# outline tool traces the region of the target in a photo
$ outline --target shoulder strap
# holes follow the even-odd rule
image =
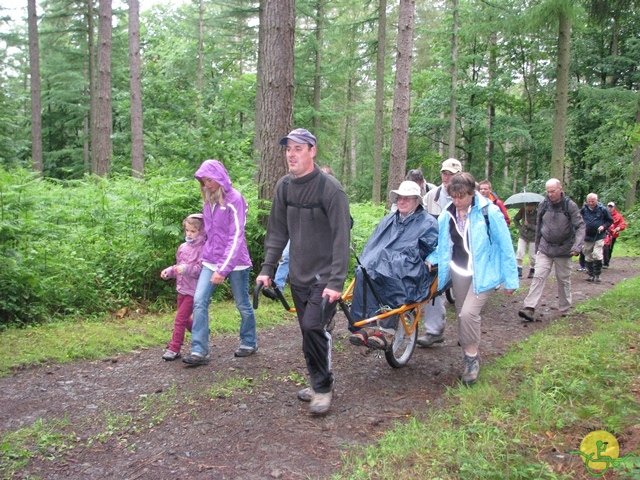
[[[482,207],[482,211],[485,221],[486,226],[487,234],[490,244],[492,244],[491,234],[490,229],[490,223],[488,213],[488,205],[484,205],[486,206]]]
[[[325,186],[327,180],[327,176],[324,172],[320,172],[319,184],[317,192],[318,192],[317,202],[313,203],[306,203],[302,204],[293,202],[289,202],[288,197],[288,186],[290,181],[290,177],[288,175],[283,181],[283,196],[284,202],[287,207],[290,206],[297,208],[302,208],[309,209],[320,208],[326,216],[326,211],[323,202],[323,197]]]

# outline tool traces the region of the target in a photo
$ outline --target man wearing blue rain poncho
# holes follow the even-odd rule
[[[351,307],[351,313],[354,319],[358,320],[371,317],[378,313],[380,308],[376,295],[384,305],[393,308],[422,301],[429,297],[432,277],[425,263],[426,257],[436,249],[438,237],[438,227],[437,220],[423,209],[419,186],[413,181],[403,181],[398,189],[390,191],[390,198],[397,206],[397,210],[383,218],[368,240],[360,256],[360,265],[356,267],[356,285]],[[355,345],[362,345],[383,350],[391,346],[399,318],[394,316],[379,322],[379,328],[366,327],[356,331],[350,337],[350,342]],[[364,276],[369,276],[370,282]]]

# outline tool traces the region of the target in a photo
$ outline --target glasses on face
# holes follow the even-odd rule
[[[415,197],[402,196],[398,195],[396,201],[397,202],[401,202],[413,200]]]

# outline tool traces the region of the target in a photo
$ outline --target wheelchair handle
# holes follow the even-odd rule
[[[325,326],[325,311],[329,303],[329,298],[331,298],[327,295],[326,295],[322,297],[321,308],[321,324]]]
[[[253,308],[254,310],[258,309],[259,301],[259,297],[260,291],[262,288],[264,284],[262,281],[258,281],[254,289],[253,296]]]

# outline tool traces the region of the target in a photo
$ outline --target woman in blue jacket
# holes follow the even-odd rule
[[[428,265],[438,265],[438,277],[439,285],[446,285],[450,280],[455,298],[455,305],[459,331],[459,341],[464,353],[464,371],[461,378],[465,385],[471,385],[477,381],[479,370],[479,346],[481,334],[481,311],[490,296],[498,286],[504,283],[504,292],[510,296],[519,286],[516,261],[511,238],[505,219],[500,209],[487,199],[475,191],[476,182],[472,175],[463,171],[453,176],[447,188],[452,201],[438,218],[439,228],[438,247],[427,259]]]

